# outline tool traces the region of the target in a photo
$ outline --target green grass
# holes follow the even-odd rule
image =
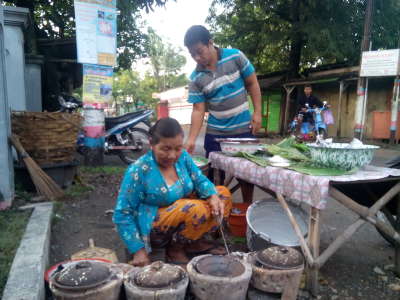
[[[83,166],[78,169],[83,173],[96,174],[122,174],[125,172],[126,168],[127,167],[115,166],[109,166],[93,167],[89,167]]]
[[[10,209],[12,210],[0,211],[0,295],[2,295],[7,279],[10,268],[13,260],[26,226],[28,222],[31,211],[21,211]]]
[[[88,192],[93,190],[93,188],[92,187],[79,184],[76,184],[72,185],[65,190],[65,194],[68,196],[73,198],[80,197]]]

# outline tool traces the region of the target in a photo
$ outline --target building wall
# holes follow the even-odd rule
[[[365,137],[368,138],[372,138],[372,115],[373,111],[389,111],[391,108],[390,100],[391,102],[393,83],[393,79],[387,78],[373,78],[369,80],[367,111]],[[340,133],[341,137],[353,137],[354,128],[355,122],[354,122],[356,102],[356,88],[357,80],[348,82],[349,85],[342,95],[341,113],[340,122]],[[339,123],[338,122],[339,86],[338,82],[317,85],[313,85],[313,93],[323,101],[327,101],[330,105],[335,119],[335,124],[330,126],[328,129],[329,136],[337,136]]]
[[[25,74],[26,96],[26,107],[27,111],[40,112],[42,111],[42,101],[41,78],[41,64],[27,63],[25,67]]]
[[[8,97],[10,104],[12,110],[26,111],[27,109],[25,89],[25,66],[24,43],[23,33],[20,27],[16,26],[5,26],[4,34],[5,42],[6,64]]]

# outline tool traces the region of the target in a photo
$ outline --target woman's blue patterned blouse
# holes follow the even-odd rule
[[[134,253],[145,247],[150,252],[149,235],[159,207],[169,206],[177,200],[189,195],[193,192],[197,193],[198,198],[206,199],[212,195],[217,193],[215,187],[196,165],[186,150],[184,150],[175,165],[176,170],[180,183],[178,188],[168,188],[160,171],[152,151],[148,152],[134,163],[130,165],[125,173],[120,189],[114,212],[113,221],[116,225],[120,235],[131,253]]]

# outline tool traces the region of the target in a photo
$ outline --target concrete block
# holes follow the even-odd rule
[[[34,210],[31,216],[10,270],[7,283],[4,291],[2,300],[42,300],[45,298],[44,273],[48,264],[51,227],[51,219],[53,208],[53,203],[42,203],[35,206]]]

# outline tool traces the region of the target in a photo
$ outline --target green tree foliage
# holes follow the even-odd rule
[[[178,75],[183,67],[186,63],[186,58],[181,53],[183,49],[173,47],[170,43],[163,41],[152,28],[148,28],[148,38],[147,51],[153,75],[157,83],[157,90],[159,91],[187,84],[187,80],[185,75]]]
[[[29,31],[30,47],[30,51],[35,53],[36,49],[36,38],[49,38],[54,39],[75,37],[74,6],[74,0],[0,0],[0,4],[12,5],[29,8],[31,15],[32,25]],[[118,31],[117,36],[118,54],[118,67],[124,69],[128,69],[136,58],[145,54],[147,39],[147,35],[141,32],[141,13],[145,10],[147,12],[156,6],[163,6],[168,0],[117,0],[117,8],[120,14],[117,19],[117,25]]]
[[[159,92],[158,83],[156,78],[151,74],[147,72],[143,78],[141,78],[138,72],[131,70],[121,70],[114,74],[113,87],[113,98],[118,107],[124,106],[126,111],[136,108],[143,103],[146,107],[154,108],[159,100],[152,97],[154,93]],[[169,75],[168,81],[174,85],[171,87],[178,87],[187,84],[188,80],[184,74],[179,75]]]
[[[367,0],[252,0],[248,1],[240,0],[214,0],[209,14],[208,21],[214,33],[216,43],[222,46],[230,46],[238,48],[245,52],[255,65],[259,73],[288,70],[288,77],[296,77],[303,68],[324,64],[336,64],[341,63],[356,64],[359,60],[366,4]],[[399,28],[398,17],[400,13],[400,3],[396,0],[375,0],[374,19],[372,33],[372,41],[373,49],[386,49],[395,48],[399,37]]]

